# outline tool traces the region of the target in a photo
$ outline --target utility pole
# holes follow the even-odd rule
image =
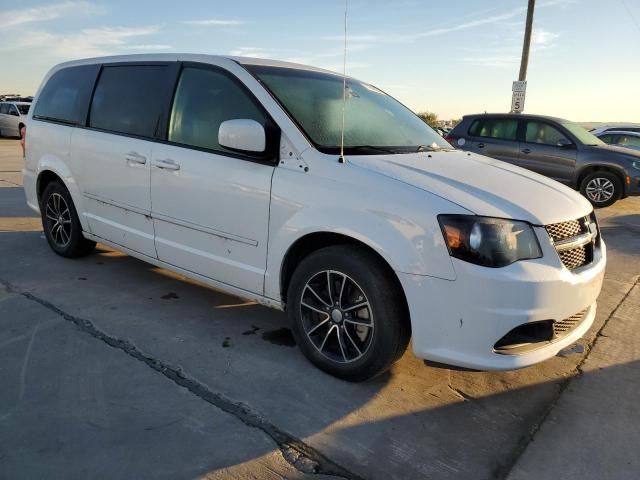
[[[524,104],[526,88],[526,78],[529,56],[534,13],[535,7],[535,0],[528,0],[528,4],[526,22],[521,61],[518,81],[513,83],[512,92],[513,90],[511,112],[516,113],[521,113],[524,109]]]
[[[526,78],[528,63],[530,47],[533,19],[535,7],[535,0],[528,0],[528,6],[527,11],[526,24],[522,54],[520,70],[519,75],[519,81],[526,81]]]

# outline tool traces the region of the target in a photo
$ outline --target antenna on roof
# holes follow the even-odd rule
[[[347,96],[346,85],[346,69],[347,47],[347,26],[348,4],[348,0],[345,0],[344,11],[344,41],[343,64],[343,91],[342,114],[341,139],[340,152],[339,163],[345,163],[344,154],[345,121],[346,105]]]

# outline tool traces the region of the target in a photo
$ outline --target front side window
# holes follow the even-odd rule
[[[219,151],[226,151],[218,142],[218,132],[222,122],[235,119],[249,119],[254,120],[266,127],[267,118],[254,102],[247,92],[234,80],[224,73],[212,69],[187,67],[182,72],[175,95],[169,125],[168,140],[175,143]]]
[[[17,105],[17,107],[21,115],[27,115],[29,111],[30,105],[24,104],[20,104],[22,105]]]
[[[88,103],[98,67],[94,65],[81,66],[66,68],[55,73],[49,80],[41,92],[34,108],[34,118],[56,121],[73,124],[79,124],[84,122]]]
[[[318,149],[325,153],[339,153],[342,134],[343,97],[346,93],[344,140],[345,152],[349,154],[398,153],[416,152],[422,147],[437,149],[453,149],[448,143],[412,112],[393,98],[374,87],[351,78],[347,79],[345,92],[342,76],[329,73],[279,67],[255,66],[245,66],[271,93]]]
[[[128,65],[126,66],[110,66],[104,67],[98,81],[90,109],[89,126],[95,128],[112,132],[153,138],[157,124],[165,90],[167,67],[162,65]]]
[[[541,122],[531,121],[526,124],[525,142],[530,143],[534,143],[553,146],[557,146],[561,140],[566,141],[566,136],[556,128],[547,123]]]
[[[470,135],[480,137],[504,140],[515,141],[517,137],[518,121],[514,119],[504,118],[486,118],[482,119],[478,119],[473,122],[469,131]]]

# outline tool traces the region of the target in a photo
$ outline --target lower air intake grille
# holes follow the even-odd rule
[[[554,337],[559,338],[563,337],[569,333],[579,325],[585,317],[587,310],[586,309],[565,319],[558,321],[554,322],[553,328],[554,332]]]

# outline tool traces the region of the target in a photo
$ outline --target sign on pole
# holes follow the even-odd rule
[[[511,112],[516,113],[521,113],[524,109],[525,98],[527,81],[514,81],[512,88],[512,99]]]

